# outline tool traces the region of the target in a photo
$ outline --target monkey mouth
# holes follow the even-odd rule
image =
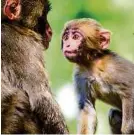
[[[65,57],[70,58],[76,57],[77,55],[77,51],[75,50],[73,51],[65,51],[64,53]]]

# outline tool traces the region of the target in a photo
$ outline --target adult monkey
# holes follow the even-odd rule
[[[62,50],[66,58],[71,62],[76,64],[75,74],[74,76],[75,84],[79,99],[79,107],[80,111],[79,122],[79,134],[92,134],[95,132],[97,123],[96,117],[95,104],[96,99],[99,99],[109,104],[119,109],[111,109],[109,115],[109,122],[111,127],[111,131],[116,134],[122,133],[127,134],[134,133],[134,64],[131,62],[121,57],[117,54],[108,49],[110,43],[111,35],[110,31],[104,28],[96,21],[92,19],[88,18],[84,18],[82,19],[78,19],[67,22],[63,30],[62,39]]]
[[[51,40],[52,32],[48,22],[47,21],[47,15],[50,9],[50,5],[48,0],[21,0],[2,0],[2,29],[1,36],[2,40],[1,55],[2,62],[1,71],[2,77],[1,81],[2,85],[2,131],[3,134],[9,133],[10,134],[36,133],[40,134],[43,133],[60,134],[69,133],[63,117],[61,113],[58,105],[54,99],[51,93],[43,59],[43,51],[48,48],[49,42]]]

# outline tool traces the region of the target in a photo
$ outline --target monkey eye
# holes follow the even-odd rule
[[[74,40],[78,40],[80,36],[78,34],[74,34],[73,37]]]
[[[68,40],[69,36],[68,38],[68,34],[66,34],[63,36],[63,40]]]

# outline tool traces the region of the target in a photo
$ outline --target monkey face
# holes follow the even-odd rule
[[[82,42],[84,38],[82,34],[76,29],[70,29],[68,30],[69,29],[65,30],[65,31],[62,38],[63,47],[62,50],[63,48],[63,53],[65,57],[69,60],[73,62],[75,62],[80,54],[82,46]]]

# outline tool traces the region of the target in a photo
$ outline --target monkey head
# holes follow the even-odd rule
[[[89,62],[91,61],[99,54],[104,50],[107,49],[108,46],[110,42],[110,37],[111,33],[107,30],[101,27],[101,25],[94,20],[92,19],[86,18],[82,18],[84,19],[78,19],[70,21],[65,24],[64,29],[62,35],[62,50],[64,55],[69,61],[77,63],[81,63],[85,61],[85,62],[89,61]]]
[[[5,22],[7,22],[11,24],[14,24],[22,28],[27,28],[33,31],[34,32],[38,33],[42,38],[42,40],[44,44],[45,48],[48,48],[49,43],[51,40],[52,35],[52,31],[50,26],[47,20],[47,15],[51,8],[50,4],[48,0],[30,0],[32,1],[26,0],[2,0],[2,23]]]

